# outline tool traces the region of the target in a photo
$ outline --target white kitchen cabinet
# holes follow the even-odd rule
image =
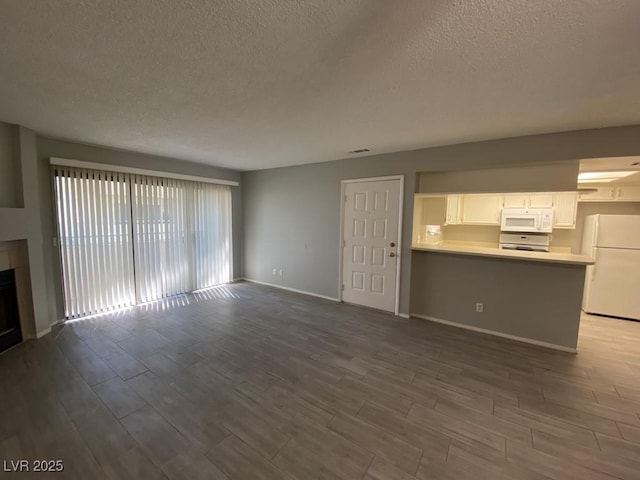
[[[564,229],[575,229],[576,225],[578,194],[575,192],[558,192],[553,195],[554,215],[554,221],[553,228]]]
[[[514,194],[508,193],[510,194],[504,194],[503,199],[503,208],[549,208],[553,207],[553,194],[551,193]]]
[[[615,197],[615,201],[640,201],[640,186],[621,186],[616,188]]]
[[[460,199],[461,195],[447,195],[445,225],[455,225],[460,223]]]
[[[487,225],[499,225],[503,196],[494,194],[472,194],[468,195],[461,195],[458,208],[460,213],[460,223],[464,224]]]
[[[636,202],[640,201],[640,186],[627,185],[628,186],[602,186],[584,187],[596,191],[586,192],[580,192],[579,199],[580,202]]]
[[[459,195],[447,195],[447,203],[445,221],[445,225],[471,224],[478,225],[499,225],[502,205],[502,195],[488,194],[461,194]]]
[[[528,200],[529,200],[529,196],[525,194],[505,194],[503,198],[503,208],[526,208]]]
[[[553,193],[541,193],[537,194],[529,194],[529,201],[527,207],[530,208],[552,208],[554,205],[554,197]]]
[[[591,190],[596,190],[589,192],[579,192],[579,202],[596,202],[611,201],[615,201],[615,197],[616,189],[613,187],[585,187]]]

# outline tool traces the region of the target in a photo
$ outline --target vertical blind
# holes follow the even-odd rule
[[[55,167],[54,175],[66,318],[74,318],[108,311],[232,281],[231,190],[228,186],[121,173],[61,167]]]
[[[87,315],[108,309],[120,308],[135,304],[130,228],[129,175],[73,169],[59,169],[55,178],[61,259],[63,272],[63,289],[65,300],[65,315],[69,318]]]
[[[136,274],[136,284],[139,304],[192,290],[189,275],[190,266],[188,250],[189,236],[187,232],[187,219],[188,215],[187,198],[188,182],[177,180],[164,180],[157,177],[135,176],[133,188],[134,243]]]
[[[232,271],[231,267],[232,249],[231,235],[225,233],[231,231],[231,202],[230,187],[212,184],[198,183],[194,185],[194,236],[193,255],[195,268],[193,272],[193,284],[195,289],[201,289],[211,285],[229,282],[232,278]]]

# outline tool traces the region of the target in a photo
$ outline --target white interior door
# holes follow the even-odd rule
[[[401,191],[401,179],[391,179],[389,180],[360,181],[345,183],[345,198],[343,232],[343,266],[342,273],[343,293],[342,297],[343,301],[367,306],[387,311],[395,312],[399,244],[399,223]]]

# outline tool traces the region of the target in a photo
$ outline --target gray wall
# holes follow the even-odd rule
[[[49,161],[50,156],[77,160],[161,171],[228,180],[240,181],[240,172],[169,158],[99,147],[52,139],[37,136],[38,176],[41,210],[41,229],[44,240],[42,249],[44,253],[46,278],[49,288],[47,305],[51,322],[63,318],[63,309],[60,264],[58,250],[53,245],[53,239],[56,235],[55,224],[54,199]],[[233,245],[234,255],[233,264],[234,278],[242,277],[242,196],[240,187],[232,187],[233,221]]]
[[[571,191],[577,189],[577,178],[579,170],[579,160],[546,164],[511,167],[476,169],[424,173],[419,175],[419,186],[417,191],[421,193],[492,193],[556,191]]]
[[[17,126],[0,122],[0,208],[19,208],[23,207],[21,164],[19,161],[19,132]]]
[[[405,175],[405,206],[403,218],[403,238],[401,254],[401,313],[409,313],[410,284],[412,261],[410,248],[413,207],[413,195],[416,190],[416,172],[441,171],[523,165],[601,157],[640,155],[640,125],[522,137],[433,148],[291,167],[242,173],[244,217],[244,271],[247,278],[332,297],[338,297],[339,271],[339,235],[340,181],[346,179],[401,174]],[[270,271],[275,267],[284,269],[284,277],[274,277]],[[461,292],[462,295],[471,296],[473,292]]]
[[[416,251],[413,256],[411,292],[411,313],[434,317],[438,319],[576,349],[577,343],[585,266],[520,261]],[[475,302],[484,303],[484,313],[475,313]]]

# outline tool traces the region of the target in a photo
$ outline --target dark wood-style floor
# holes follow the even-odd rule
[[[593,317],[583,319],[578,355],[562,353],[418,320],[403,320],[387,314],[251,284],[239,283],[120,313],[68,323],[40,341],[26,343],[0,356],[0,460],[37,459],[63,460],[65,472],[53,478],[172,479],[432,479],[640,479],[640,323]]]

